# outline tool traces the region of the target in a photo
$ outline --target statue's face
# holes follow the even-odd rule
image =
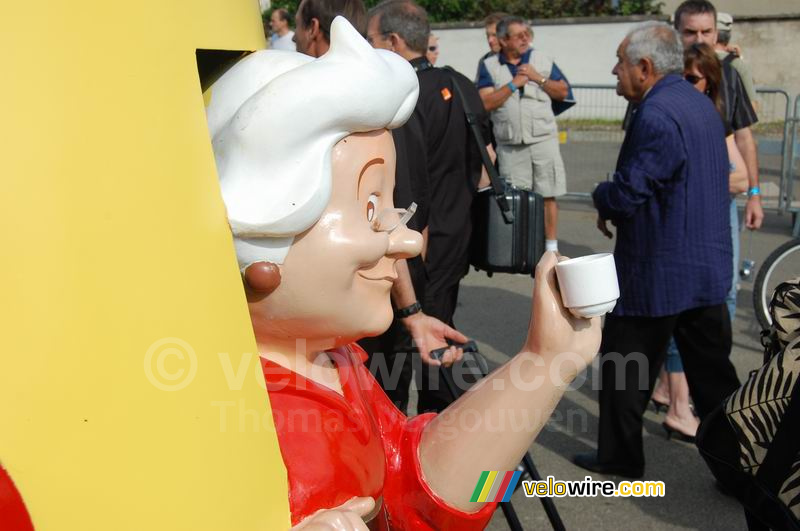
[[[375,227],[376,221],[386,209],[393,209],[395,153],[392,137],[387,130],[367,133],[350,135],[334,147],[332,157],[332,190],[329,204],[316,224],[310,229],[296,237],[281,268],[282,279],[279,287],[266,298],[248,293],[252,320],[259,340],[304,338],[319,348],[338,346],[368,335],[376,335],[387,329],[392,319],[390,291],[396,275],[395,260],[415,256],[420,252],[422,241],[420,234],[400,225],[390,232],[375,229],[391,227],[392,222]]]

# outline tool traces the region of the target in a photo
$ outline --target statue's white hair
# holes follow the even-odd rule
[[[328,52],[317,60],[298,53],[265,50],[249,54],[212,85],[207,115],[221,188],[236,246],[240,268],[261,260],[282,263],[295,236],[311,227],[319,218],[328,204],[332,186],[331,163],[333,145],[350,134],[400,126],[408,119],[416,104],[419,89],[416,75],[407,60],[392,52],[373,49],[343,17],[337,17],[331,25],[331,45]]]

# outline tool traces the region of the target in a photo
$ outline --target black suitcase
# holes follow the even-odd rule
[[[472,213],[472,238],[470,244],[470,262],[476,269],[486,271],[489,276],[496,272],[533,274],[537,263],[544,252],[544,223],[543,200],[539,194],[509,186],[503,181],[488,154],[477,116],[468,106],[469,99],[465,98],[458,83],[454,81],[453,85],[458,93],[464,107],[465,115],[481,155],[482,163],[490,178],[491,188],[478,193],[473,202]],[[444,71],[451,71],[450,67],[445,67]]]
[[[532,274],[545,249],[543,197],[537,193],[508,186],[505,189],[505,200],[514,218],[509,223],[499,205],[494,190],[490,189],[479,192],[473,202],[472,215],[472,235],[470,247],[470,264],[478,270],[486,271],[490,277],[494,272]]]

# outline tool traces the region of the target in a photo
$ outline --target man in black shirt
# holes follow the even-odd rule
[[[426,279],[422,307],[425,313],[452,325],[460,280],[468,271],[468,255],[471,230],[471,204],[482,173],[480,153],[466,121],[463,103],[454,83],[458,84],[473,111],[480,112],[485,126],[486,120],[481,100],[472,82],[461,74],[434,67],[424,58],[430,31],[426,11],[410,0],[388,0],[375,7],[368,15],[367,39],[374,47],[394,51],[408,60],[417,72],[420,88],[420,94],[411,122],[418,121],[422,131],[423,151],[408,154],[412,159],[425,160],[430,192],[426,247],[423,252]],[[437,372],[422,371],[418,411],[441,411],[451,400]],[[402,164],[398,152],[398,168]]]
[[[764,218],[759,186],[757,147],[750,127],[757,122],[757,116],[747,95],[739,75],[729,64],[723,64],[723,91],[725,103],[726,119],[734,133],[736,144],[744,159],[749,175],[749,183],[748,198],[745,209],[745,226],[753,231],[759,229]],[[717,12],[713,4],[706,0],[686,0],[676,9],[674,19],[675,28],[680,34],[685,48],[697,43],[707,44],[713,48],[717,41]]]

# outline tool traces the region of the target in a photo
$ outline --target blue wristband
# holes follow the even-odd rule
[[[513,82],[509,82],[507,85],[509,89],[510,89],[512,94],[518,90],[518,88]]]
[[[749,188],[749,189],[747,193],[748,197],[756,196],[760,195],[760,188],[757,186],[756,186]]]

